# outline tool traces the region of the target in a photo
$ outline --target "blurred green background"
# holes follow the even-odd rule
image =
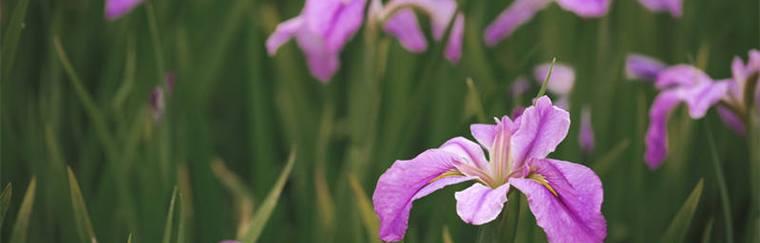
[[[0,241],[37,242],[84,242],[93,233],[99,242],[125,242],[131,233],[134,242],[193,242],[215,242],[263,229],[259,242],[377,242],[374,215],[369,209],[376,179],[396,159],[407,159],[454,136],[469,136],[469,124],[508,114],[516,104],[526,105],[538,89],[535,85],[526,98],[509,97],[508,87],[518,75],[532,75],[532,67],[555,58],[576,68],[576,84],[571,99],[571,131],[552,157],[586,164],[595,170],[603,180],[605,196],[603,211],[608,223],[608,242],[655,242],[663,238],[668,228],[683,225],[685,242],[760,242],[760,213],[750,197],[758,194],[757,177],[749,168],[760,168],[760,161],[750,162],[750,152],[760,150],[760,141],[754,144],[725,128],[712,110],[705,119],[692,121],[683,109],[676,110],[670,122],[670,155],[662,168],[651,172],[642,161],[649,106],[657,91],[647,83],[625,80],[623,69],[626,54],[637,51],[674,63],[692,63],[705,69],[713,78],[730,78],[730,61],[735,54],[745,59],[748,49],[760,47],[760,8],[758,0],[703,1],[686,0],[682,19],[649,12],[634,0],[614,0],[607,16],[597,19],[582,19],[553,5],[493,49],[484,47],[481,30],[511,1],[461,1],[467,18],[463,58],[457,66],[442,59],[438,44],[419,56],[403,50],[395,39],[381,33],[375,38],[360,30],[341,55],[342,66],[331,82],[323,86],[308,73],[301,51],[291,42],[270,58],[263,45],[276,24],[298,14],[304,1],[226,0],[149,1],[115,22],[104,21],[102,0],[3,0],[2,7],[1,159],[0,184],[12,183],[12,194],[2,225]],[[502,218],[480,228],[462,222],[456,215],[453,192],[466,187],[458,184],[415,202],[405,242],[545,242],[545,237],[528,210],[525,198],[513,193]],[[155,122],[149,110],[150,89],[161,84],[166,71],[176,73],[175,89],[167,98],[166,116]],[[581,106],[592,106],[597,148],[591,155],[582,154],[577,141]],[[296,156],[293,169],[269,219],[265,203],[291,152]],[[705,185],[692,218],[673,220],[694,188],[702,177]],[[20,213],[25,193],[33,177],[37,178],[34,203]],[[65,167],[70,166],[78,181],[84,205],[72,191]],[[180,194],[174,207],[169,206],[176,185]],[[85,206],[92,226],[89,232],[82,210]],[[62,61],[64,54],[72,65],[69,73]],[[719,185],[718,176],[725,178],[725,191]],[[711,153],[710,141],[715,141],[717,154]]]

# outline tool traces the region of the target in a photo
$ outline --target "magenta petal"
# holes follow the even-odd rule
[[[610,4],[610,0],[557,0],[557,3],[564,9],[573,12],[578,15],[582,17],[600,17],[606,14],[608,10]]]
[[[413,201],[447,185],[457,183],[471,179],[467,177],[446,177],[438,180],[432,181],[442,174],[455,168],[456,161],[459,157],[455,154],[438,149],[430,149],[410,160],[398,160],[379,177],[373,196],[373,203],[375,211],[379,218],[380,222],[379,237],[385,241],[399,241],[403,238],[407,228],[408,220]]]
[[[556,63],[552,69],[552,73],[550,79],[547,84],[547,89],[552,93],[557,95],[564,96],[569,95],[573,88],[575,79],[575,74],[574,69],[570,66],[563,64]],[[534,79],[541,85],[542,85],[547,76],[549,70],[552,64],[549,63],[536,66],[534,70]]]
[[[327,48],[336,51],[342,49],[345,44],[350,40],[359,29],[363,23],[364,19],[364,8],[366,1],[364,0],[338,0],[340,4],[336,11],[332,15],[336,17],[331,18],[328,26],[332,26],[324,34],[327,43]],[[329,19],[324,17],[324,13],[320,13],[320,18]]]
[[[492,147],[496,132],[496,125],[490,124],[472,124],[470,127],[471,133],[478,142],[480,144],[487,149],[489,149]]]
[[[507,199],[507,193],[509,189],[509,184],[504,184],[495,189],[479,183],[476,183],[468,188],[455,194],[455,197],[457,201],[457,213],[464,222],[476,225],[481,225],[489,222],[495,219],[500,214]]]
[[[717,109],[719,116],[726,126],[727,126],[738,135],[742,136],[746,135],[746,129],[742,120],[730,109],[724,106],[718,106]]]
[[[589,107],[585,106],[582,110],[581,115],[581,119],[579,139],[579,143],[582,151],[588,154],[592,152],[594,148],[594,134],[591,122],[591,111]]]
[[[311,32],[302,32],[297,35],[299,47],[303,50],[306,57],[309,70],[312,75],[319,80],[324,83],[330,80],[340,66],[339,53],[335,51],[332,51],[322,45],[323,43],[318,40],[319,37],[315,37],[311,35]]]
[[[462,48],[464,33],[464,15],[460,14],[457,14],[455,21],[453,24],[445,51],[444,55],[450,62],[454,63],[458,63],[461,57],[462,53]]]
[[[666,65],[660,61],[651,57],[646,56],[637,54],[630,54],[626,59],[626,64],[625,68],[626,72],[626,77],[629,79],[636,79],[653,81],[657,79],[658,73],[665,69]]]
[[[494,46],[499,42],[508,37],[520,26],[532,19],[535,14],[546,7],[552,2],[549,0],[515,0],[510,6],[500,13],[498,17],[485,29],[484,38],[486,45],[490,46]]]
[[[663,12],[668,11],[674,17],[680,17],[682,14],[682,0],[639,0],[640,3],[646,7],[649,11],[656,12]]]
[[[466,163],[475,165],[479,168],[484,169],[488,168],[488,163],[481,147],[477,144],[465,138],[461,137],[457,137],[449,140],[440,147],[441,150],[447,151],[457,155],[462,159],[459,161]]]
[[[298,31],[302,28],[303,24],[303,18],[299,16],[293,18],[281,23],[277,26],[275,30],[269,37],[266,42],[266,47],[267,51],[270,56],[274,56],[279,48],[281,46],[295,36]]]
[[[660,72],[657,77],[655,84],[656,88],[663,89],[676,86],[686,86],[698,84],[698,83],[711,82],[712,80],[709,76],[699,69],[693,66],[687,65],[682,64],[669,67]]]
[[[668,145],[667,134],[668,136],[667,124],[670,114],[678,105],[680,100],[674,91],[666,91],[659,94],[655,99],[650,109],[649,114],[650,119],[649,126],[646,133],[646,146],[645,159],[650,169],[654,169],[660,166],[667,155]]]
[[[601,208],[603,200],[603,189],[599,178],[591,169],[578,164],[556,160],[542,159],[544,160],[534,160],[531,165],[536,169],[535,173],[544,177],[547,182],[557,194],[556,196],[546,187],[532,179],[524,178],[511,178],[509,183],[526,195],[531,211],[535,217],[537,223],[545,232],[549,242],[603,242],[607,234],[606,220],[601,212]]]
[[[697,84],[691,87],[678,89],[679,94],[683,100],[687,103],[690,116],[695,119],[702,118],[711,107],[716,104],[728,94],[728,82],[724,81],[719,81],[717,82],[706,82]]]
[[[425,37],[417,20],[413,10],[409,9],[404,9],[400,10],[385,22],[384,31],[397,38],[403,47],[410,52],[415,53],[421,53],[427,49],[427,42]]]
[[[570,120],[568,112],[552,105],[551,100],[547,96],[543,96],[536,100],[534,106],[528,107],[515,123],[517,127],[516,132],[513,133],[511,142],[512,154],[512,158],[515,163],[514,168],[519,168],[521,163],[530,158],[544,158],[550,153],[554,151],[558,145],[566,136],[568,132],[570,124]]]
[[[142,3],[142,0],[106,0],[105,5],[105,16],[108,21],[113,21],[119,18],[129,12],[141,3]]]

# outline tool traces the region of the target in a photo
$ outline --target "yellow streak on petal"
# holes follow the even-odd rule
[[[432,183],[443,178],[453,176],[464,176],[463,174],[456,170],[452,169],[452,170],[447,171],[436,177],[432,179],[429,183]]]
[[[544,176],[536,173],[532,173],[527,177],[541,184],[546,188],[556,197],[558,197],[558,193],[553,189]]]

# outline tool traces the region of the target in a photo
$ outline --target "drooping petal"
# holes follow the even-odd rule
[[[746,135],[746,129],[743,121],[730,109],[724,106],[718,106],[717,109],[719,116],[726,126],[727,126],[738,135],[742,136]]]
[[[666,65],[660,61],[654,58],[648,56],[637,54],[632,54],[627,56],[625,69],[626,71],[626,77],[629,79],[638,79],[642,80],[655,81],[659,73],[666,68]]]
[[[557,0],[557,3],[564,9],[572,12],[582,17],[599,17],[603,16],[607,13],[610,4],[610,0]]]
[[[601,208],[603,200],[603,189],[599,177],[590,169],[580,164],[556,160],[543,159],[531,161],[531,166],[536,174],[536,178],[511,178],[509,183],[526,195],[531,211],[535,217],[537,223],[545,232],[549,242],[603,242],[607,234],[606,220],[601,212]]]
[[[552,2],[549,0],[515,0],[509,7],[502,11],[496,19],[485,29],[484,38],[486,45],[490,46],[494,46],[499,42],[508,37],[520,26],[532,19],[535,14],[546,7]]]
[[[665,69],[659,73],[656,80],[655,85],[658,89],[663,89],[678,86],[688,86],[706,82],[712,82],[712,80],[709,76],[699,69],[693,66],[689,65],[684,65],[682,64],[669,67]]]
[[[384,30],[399,40],[400,44],[408,51],[414,53],[421,53],[427,49],[427,41],[418,22],[413,10],[409,9],[403,9],[399,11],[385,22]]]
[[[639,0],[640,3],[646,7],[649,11],[656,12],[663,12],[668,11],[674,17],[680,17],[682,14],[682,0]]]
[[[649,111],[649,126],[646,133],[646,146],[645,159],[649,168],[654,169],[660,166],[667,155],[668,147],[668,137],[667,122],[672,111],[672,110],[676,108],[680,101],[680,99],[676,93],[676,91],[666,91],[659,94],[655,99]]]
[[[697,84],[691,87],[678,89],[679,95],[687,104],[689,109],[689,113],[692,118],[697,119],[701,118],[705,115],[709,108],[717,103],[728,94],[728,81],[718,81],[716,82],[705,82]]]
[[[143,0],[106,0],[105,5],[105,16],[108,21],[113,21],[128,13],[137,6],[143,2]]]
[[[594,150],[595,143],[594,142],[594,134],[591,122],[591,112],[590,107],[584,106],[581,112],[581,119],[579,139],[579,143],[582,151],[589,154]]]
[[[462,162],[472,164],[479,168],[484,169],[488,167],[488,163],[481,147],[477,144],[465,138],[461,137],[457,137],[449,140],[440,147],[440,149],[453,153],[460,156],[462,158]]]
[[[297,36],[297,42],[299,46],[303,51],[306,58],[310,73],[321,82],[325,83],[331,79],[340,66],[340,60],[338,51],[331,50],[325,47],[325,41],[319,36],[314,36],[315,33],[306,31],[308,32],[299,32]]]
[[[513,168],[519,168],[524,161],[531,158],[539,159],[544,158],[550,153],[554,151],[560,142],[566,137],[570,124],[570,120],[568,112],[552,105],[551,100],[546,96],[542,96],[536,100],[534,105],[527,108],[523,114],[515,121],[516,129],[512,137],[511,146],[512,152],[511,152],[514,163]]]
[[[399,241],[403,238],[407,228],[409,216],[413,201],[447,185],[462,182],[473,178],[458,176],[435,179],[441,175],[454,169],[459,158],[456,154],[437,149],[430,149],[410,160],[398,160],[379,177],[373,196],[374,209],[380,220],[379,237],[385,241]]]
[[[552,69],[552,73],[550,79],[547,84],[547,89],[552,93],[557,95],[564,96],[569,95],[573,88],[575,79],[575,74],[574,69],[570,66],[563,64],[555,63]],[[536,66],[534,70],[534,79],[541,85],[542,85],[547,76],[547,75],[552,64],[549,63]]]
[[[453,24],[445,51],[444,55],[449,61],[455,64],[459,62],[462,54],[462,49],[464,34],[464,15],[460,13],[461,14],[457,14],[455,21]]]
[[[275,30],[267,39],[266,44],[267,51],[270,56],[274,56],[279,48],[281,46],[295,36],[297,32],[301,29],[304,23],[303,18],[299,16],[293,18],[281,23],[277,26]]]
[[[333,14],[331,18],[326,18],[330,20],[329,27],[324,34],[326,41],[327,48],[336,51],[341,50],[346,43],[354,36],[361,26],[364,20],[364,9],[366,0],[339,0],[340,4]],[[320,13],[320,17],[325,19],[324,13]]]
[[[509,189],[509,184],[504,184],[494,189],[480,183],[476,183],[464,190],[454,194],[457,201],[457,213],[464,222],[476,225],[481,225],[492,221],[500,214],[507,199],[507,193]]]

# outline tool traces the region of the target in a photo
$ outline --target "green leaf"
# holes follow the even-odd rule
[[[442,231],[442,239],[443,243],[454,243],[452,237],[448,228],[445,224]]]
[[[18,49],[17,45],[20,38],[21,32],[24,28],[24,20],[26,16],[29,0],[19,0],[17,3],[13,11],[5,33],[5,38],[3,39],[2,52],[2,57],[3,61],[2,66],[3,79],[7,78],[8,74],[13,66],[15,54]]]
[[[132,243],[133,235],[131,232],[128,237],[127,243]]]
[[[379,223],[372,206],[362,187],[356,178],[353,174],[349,174],[348,179],[349,183],[354,194],[354,198],[356,203],[359,208],[360,214],[361,219],[367,231],[370,235],[370,242],[379,242]]]
[[[467,94],[465,98],[465,114],[467,118],[472,116],[476,116],[479,122],[487,122],[486,117],[482,103],[482,100],[478,91],[478,90],[475,86],[474,81],[470,78],[466,79],[466,84],[468,89]]]
[[[712,156],[713,163],[720,194],[721,203],[722,211],[723,209],[725,231],[726,243],[733,243],[733,222],[731,213],[732,211],[730,207],[730,200],[728,195],[728,191],[724,177],[723,172],[718,155],[712,131],[708,129],[707,131],[710,148]]]
[[[554,57],[549,67],[549,69],[546,77],[542,83],[541,87],[539,91],[536,96],[536,98],[538,98],[544,95],[549,81],[550,81],[554,66],[556,62],[556,57]]]
[[[676,215],[662,238],[661,242],[673,242],[671,243],[683,242],[685,234],[686,234],[700,200],[703,189],[703,179],[700,179]]]
[[[175,201],[177,196],[178,190],[176,186],[175,186],[173,190],[171,199],[170,201],[169,210],[167,214],[162,243],[170,243],[171,239],[171,234],[173,230],[174,215]]]
[[[33,176],[28,187],[20,208],[15,222],[10,240],[11,243],[23,243],[27,242],[27,230],[29,223],[34,203],[36,191],[36,178]]]
[[[91,222],[84,199],[81,192],[78,181],[70,167],[67,167],[69,188],[70,190],[70,196],[77,228],[80,238],[84,242],[97,242],[96,238]]]
[[[4,218],[10,205],[12,193],[12,184],[8,183],[0,194],[0,229],[4,221]]]
[[[295,161],[295,150],[290,155],[287,163],[274,185],[272,189],[256,211],[251,222],[250,228],[245,237],[240,241],[248,243],[258,242],[257,241],[261,234],[274,209],[292,169]]]

